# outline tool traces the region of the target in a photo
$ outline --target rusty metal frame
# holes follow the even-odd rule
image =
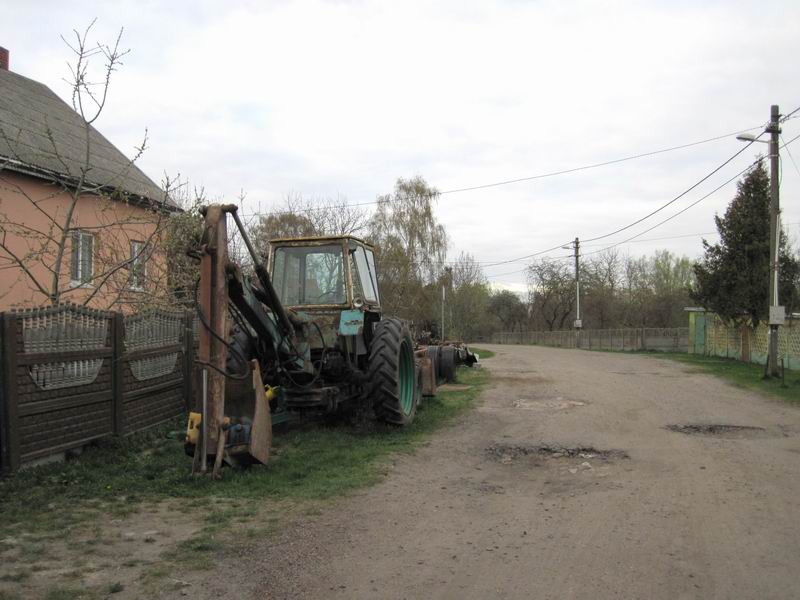
[[[228,262],[226,213],[232,209],[229,205],[211,205],[204,208],[205,227],[203,235],[203,251],[200,268],[201,274],[198,295],[198,304],[210,328],[201,323],[199,330],[199,341],[198,358],[200,363],[207,365],[208,399],[208,420],[203,426],[203,436],[208,448],[216,454],[213,472],[213,478],[220,478],[225,438],[223,429],[225,402],[225,371],[228,346],[220,340],[226,340],[228,325],[228,296],[226,266]],[[195,461],[194,470],[203,473],[207,471],[206,456],[200,456],[200,465]]]

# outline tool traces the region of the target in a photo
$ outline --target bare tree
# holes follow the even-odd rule
[[[257,251],[265,257],[267,257],[269,241],[276,238],[332,235],[358,235],[365,231],[368,221],[366,213],[362,208],[348,204],[346,197],[310,199],[304,198],[300,193],[290,193],[285,197],[283,208],[261,215],[256,215],[249,228],[249,232]]]
[[[172,184],[168,179],[159,198],[132,193],[125,188],[129,176],[138,170],[133,166],[147,148],[147,131],[132,158],[116,164],[113,171],[96,166],[96,157],[107,143],[92,127],[106,107],[113,74],[129,51],[121,48],[122,29],[112,45],[89,42],[94,20],[83,32],[75,30],[70,38],[62,38],[72,54],[69,82],[72,107],[77,116],[77,127],[67,136],[44,115],[43,130],[32,133],[19,126],[16,131],[0,128],[0,136],[9,155],[0,158],[0,187],[6,200],[0,206],[0,268],[18,271],[18,284],[27,284],[33,302],[54,304],[69,300],[109,308],[118,303],[151,302],[155,295],[143,292],[160,287],[155,281],[166,274],[160,241],[168,220],[167,199]],[[33,150],[25,138],[38,134],[43,142]],[[35,180],[19,176],[31,164]],[[95,248],[94,238],[104,240],[102,249]],[[99,70],[94,67],[99,60],[104,64]],[[91,219],[82,218],[90,212]]]
[[[568,262],[544,258],[531,264],[527,270],[529,297],[533,321],[542,320],[548,330],[563,329],[568,317],[573,312],[576,300],[574,275]]]
[[[452,315],[448,337],[469,340],[474,340],[490,332],[494,319],[493,313],[489,309],[491,294],[487,279],[481,266],[471,254],[462,252],[452,265],[451,272],[452,286],[449,297],[448,306]]]
[[[616,324],[619,314],[619,308],[618,295],[622,277],[621,272],[621,259],[616,249],[608,249],[585,260],[582,269],[582,285],[584,293],[583,312],[583,319],[588,327],[603,329]]]

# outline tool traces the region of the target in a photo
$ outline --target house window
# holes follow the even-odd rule
[[[72,237],[71,278],[72,283],[78,285],[91,283],[93,277],[94,259],[94,234],[83,231],[73,231]]]
[[[146,273],[146,252],[145,243],[140,241],[132,241],[130,245],[131,254],[130,255],[130,271],[131,275],[130,284],[131,288],[139,290],[144,290]]]

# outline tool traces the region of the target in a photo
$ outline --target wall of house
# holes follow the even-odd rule
[[[129,311],[164,298],[166,293],[166,259],[159,243],[167,215],[120,201],[85,194],[76,201],[71,227],[94,234],[93,274],[91,282],[75,285],[71,280],[72,240],[67,241],[59,277],[60,301],[86,305],[93,308]],[[49,294],[53,293],[53,274],[63,226],[73,200],[70,194],[41,180],[5,170],[0,172],[0,310],[41,306],[50,303]],[[131,269],[123,263],[129,262],[132,241],[148,242],[144,286],[138,290],[132,287]]]

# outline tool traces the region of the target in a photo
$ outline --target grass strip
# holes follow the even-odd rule
[[[136,509],[141,502],[174,499],[189,503],[196,499],[207,497],[231,499],[323,499],[342,494],[379,481],[385,474],[385,464],[390,455],[411,452],[432,433],[472,406],[488,378],[486,371],[479,369],[459,369],[459,382],[471,386],[465,390],[442,392],[434,398],[424,398],[412,426],[397,428],[376,424],[354,427],[342,425],[327,426],[316,424],[277,433],[274,439],[275,458],[269,465],[240,469],[225,469],[223,482],[191,476],[191,458],[185,455],[181,441],[166,437],[169,430],[186,426],[181,422],[125,438],[103,440],[72,461],[24,470],[0,483],[0,539],[26,532],[66,534],[72,525],[95,518],[100,514],[123,515]]]
[[[478,355],[480,359],[486,359],[491,358],[495,356],[495,352],[486,349],[475,347],[469,346],[470,351]]]
[[[643,354],[657,358],[672,360],[695,367],[697,372],[709,373],[721,378],[738,387],[759,392],[792,403],[800,403],[800,373],[786,370],[785,382],[778,378],[764,378],[764,366],[729,358],[682,353],[648,352]]]

